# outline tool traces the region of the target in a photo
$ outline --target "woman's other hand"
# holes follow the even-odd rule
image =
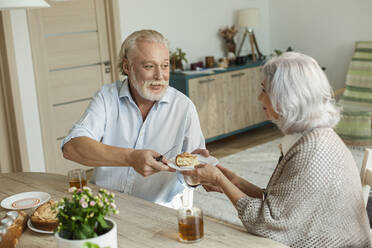
[[[222,172],[215,166],[208,164],[200,164],[196,166],[195,166],[194,170],[190,171],[182,171],[183,176],[189,176],[200,183],[200,184],[212,186],[219,186],[218,182],[221,176],[224,176]]]

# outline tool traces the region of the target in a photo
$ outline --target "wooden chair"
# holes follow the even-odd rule
[[[363,195],[363,199],[366,207],[368,201],[371,185],[372,187],[372,150],[367,148],[365,150],[363,162],[362,167],[360,173],[362,185]],[[371,236],[372,238],[372,229],[370,229]]]
[[[372,185],[372,150],[367,148],[365,150],[363,162],[362,167],[360,173],[363,191],[363,197],[365,205],[366,206],[367,205],[370,189],[370,188]]]

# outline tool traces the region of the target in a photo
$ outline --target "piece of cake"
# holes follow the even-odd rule
[[[197,156],[193,154],[187,153],[189,152],[185,152],[176,156],[176,165],[180,167],[190,166],[194,166],[199,164],[199,162]]]
[[[54,229],[58,226],[58,222],[57,213],[58,213],[57,209],[52,209],[54,208],[56,204],[53,200],[49,200],[49,201],[38,207],[35,211],[31,216],[31,223],[35,228],[46,231],[54,231]]]

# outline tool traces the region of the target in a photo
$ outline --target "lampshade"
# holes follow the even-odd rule
[[[43,0],[0,0],[0,10],[18,9],[21,8],[39,8],[50,7],[48,3],[47,3]]]
[[[238,20],[237,25],[240,27],[251,27],[249,28],[256,26],[259,22],[259,9],[255,8],[249,8],[245,9],[242,9],[238,11]]]

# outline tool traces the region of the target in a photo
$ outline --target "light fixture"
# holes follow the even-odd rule
[[[43,0],[0,0],[0,10],[18,9],[23,8],[41,8],[50,7],[48,3]]]
[[[256,54],[255,49],[257,50],[258,58],[259,59],[263,59],[264,57],[260,51],[258,47],[256,39],[254,34],[253,27],[257,26],[259,22],[259,9],[255,8],[249,8],[245,9],[242,9],[238,11],[238,15],[237,24],[239,27],[244,27],[245,29],[244,35],[240,46],[238,51],[237,56],[240,56],[240,53],[244,43],[248,33],[249,35],[250,43],[252,55],[252,60],[256,62]]]

